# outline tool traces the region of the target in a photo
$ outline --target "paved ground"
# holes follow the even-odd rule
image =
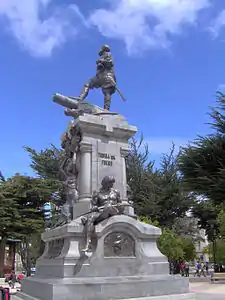
[[[196,293],[196,299],[199,300],[224,300],[225,298],[225,284],[213,284],[206,282],[196,282],[194,283],[190,283],[190,292]]]

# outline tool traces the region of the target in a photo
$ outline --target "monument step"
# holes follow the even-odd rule
[[[152,297],[133,298],[125,299],[128,300],[195,300],[196,298],[195,294],[191,293],[185,293],[187,294],[182,294],[168,295]],[[16,298],[13,298],[13,300],[38,300],[40,299],[34,298],[25,294],[21,292],[16,295]],[[126,300],[124,299],[108,299],[111,300]]]
[[[35,298],[43,300],[105,300],[128,299],[159,300],[169,299],[170,300],[194,300],[193,295],[189,294],[189,281],[184,278],[167,275],[155,276],[152,275],[148,276],[122,276],[115,277],[71,278],[58,279],[54,278],[40,278],[36,277],[23,279],[22,293],[26,293],[22,299],[27,300],[34,300],[26,296],[26,295],[30,295]],[[170,298],[165,298],[165,296],[170,296]],[[172,297],[173,295],[177,296],[176,298]]]
[[[195,300],[196,298],[195,294],[191,293],[186,293],[188,294],[182,294],[168,295],[152,297],[133,298],[125,299],[128,300]],[[123,299],[117,299],[120,300],[125,300]],[[109,300],[113,300],[115,299],[111,299]]]

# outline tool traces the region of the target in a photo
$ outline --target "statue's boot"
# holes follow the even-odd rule
[[[89,84],[85,84],[81,93],[79,97],[80,101],[82,101],[88,96],[89,90]]]
[[[104,109],[109,111],[110,110],[111,102],[111,95],[108,93],[107,92],[104,96]]]

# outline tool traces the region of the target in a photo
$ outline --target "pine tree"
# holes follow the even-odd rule
[[[131,150],[129,155],[126,160],[127,172],[127,178],[128,184],[132,190],[133,196],[134,207],[137,214],[143,216],[147,216],[152,217],[155,213],[158,208],[156,201],[155,186],[154,178],[155,176],[153,168],[154,168],[154,162],[150,161],[148,146],[144,142],[143,135],[139,142],[133,138],[130,143]]]
[[[1,191],[4,201],[11,205],[11,209],[4,210],[3,214],[6,219],[10,215],[12,223],[7,226],[7,235],[20,236],[28,235],[39,230],[43,229],[44,215],[43,207],[46,202],[50,199],[51,195],[45,185],[44,181],[39,178],[32,178],[28,176],[22,176],[17,174],[11,178],[7,179],[4,183],[1,184]],[[6,222],[3,217],[0,222],[3,220],[2,225],[5,226]]]
[[[175,145],[173,145],[169,153],[162,156],[161,163],[161,167],[158,169],[154,167],[154,162],[150,161],[150,156],[147,145],[143,144],[143,137],[138,143],[134,138],[131,143],[131,152],[127,159],[127,172],[128,182],[134,194],[134,204],[137,214],[143,217],[147,217],[153,221],[158,221],[160,226],[168,226],[172,227],[178,218],[184,217],[185,213],[189,210],[193,202],[192,196],[184,188],[183,182],[178,170],[177,156],[175,153]]]
[[[37,175],[41,178],[49,180],[58,181],[59,179],[60,173],[59,175],[60,161],[63,159],[64,155],[64,151],[61,149],[59,149],[53,145],[51,145],[50,148],[47,148],[38,152],[34,149],[27,146],[26,145],[25,150],[28,152],[31,159],[31,165],[30,163],[31,168],[35,171]]]
[[[58,206],[62,205],[65,201],[65,193],[64,188],[62,184],[60,173],[60,164],[64,158],[64,150],[56,148],[53,144],[49,147],[51,148],[47,148],[38,152],[36,150],[29,147],[24,147],[29,154],[31,161],[30,167],[34,170],[38,177],[44,180],[45,187],[52,195],[50,202]],[[53,196],[57,193],[57,197]],[[57,199],[57,204],[56,202]]]
[[[2,276],[3,272],[5,256],[5,247],[8,236],[12,236],[15,230],[14,225],[14,219],[19,218],[19,214],[16,203],[11,199],[6,198],[3,193],[2,185],[0,185],[0,238],[1,236],[0,243],[0,276]]]
[[[225,203],[225,126],[225,96],[218,92],[218,106],[211,108],[210,116],[212,119],[211,125],[214,131],[212,133],[205,136],[200,136],[194,140],[192,144],[182,150],[179,167],[185,181],[190,190],[200,195],[203,195],[207,198],[212,200],[216,204]]]
[[[185,190],[185,187],[182,178],[179,173],[178,164],[178,160],[179,152],[177,155],[175,152],[175,146],[173,143],[170,150],[167,154],[163,154],[161,160],[161,166],[158,172],[157,185],[157,191],[158,205],[160,209],[157,216],[157,221],[158,219],[160,225],[165,226],[170,226],[174,224],[179,218],[185,217],[186,213],[190,208],[193,203],[193,198],[191,194]]]
[[[37,235],[44,231],[44,212],[43,207],[45,203],[51,199],[51,193],[46,185],[44,180],[40,178],[34,178],[27,176],[22,176],[17,174],[1,183],[0,188],[0,234],[3,238],[1,247],[3,250],[5,241],[9,238],[19,238],[21,241],[21,250],[23,245],[28,245],[33,235]],[[1,260],[3,260],[3,251],[2,253]],[[4,263],[0,264],[2,269]],[[41,240],[40,245],[41,247]]]

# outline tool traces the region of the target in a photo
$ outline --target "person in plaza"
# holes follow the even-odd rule
[[[185,276],[188,277],[189,277],[189,264],[186,260],[185,265]]]
[[[200,274],[200,270],[201,266],[199,262],[197,262],[196,265],[196,270],[194,276],[195,278],[196,274],[199,278]]]
[[[19,284],[20,283],[21,285],[22,279],[26,278],[25,277],[25,272],[23,271],[22,273],[17,276],[17,280]]]
[[[205,265],[206,274],[208,277],[209,273],[209,263],[207,261]]]
[[[17,278],[15,272],[16,271],[12,271],[8,279],[9,286],[13,288],[14,288],[15,284],[17,280]]]
[[[206,265],[202,262],[200,265],[200,272],[199,276],[201,277],[202,274],[205,278],[206,277],[205,266]]]
[[[185,266],[183,262],[182,262],[180,266],[181,274],[183,276],[184,276],[185,268]]]

